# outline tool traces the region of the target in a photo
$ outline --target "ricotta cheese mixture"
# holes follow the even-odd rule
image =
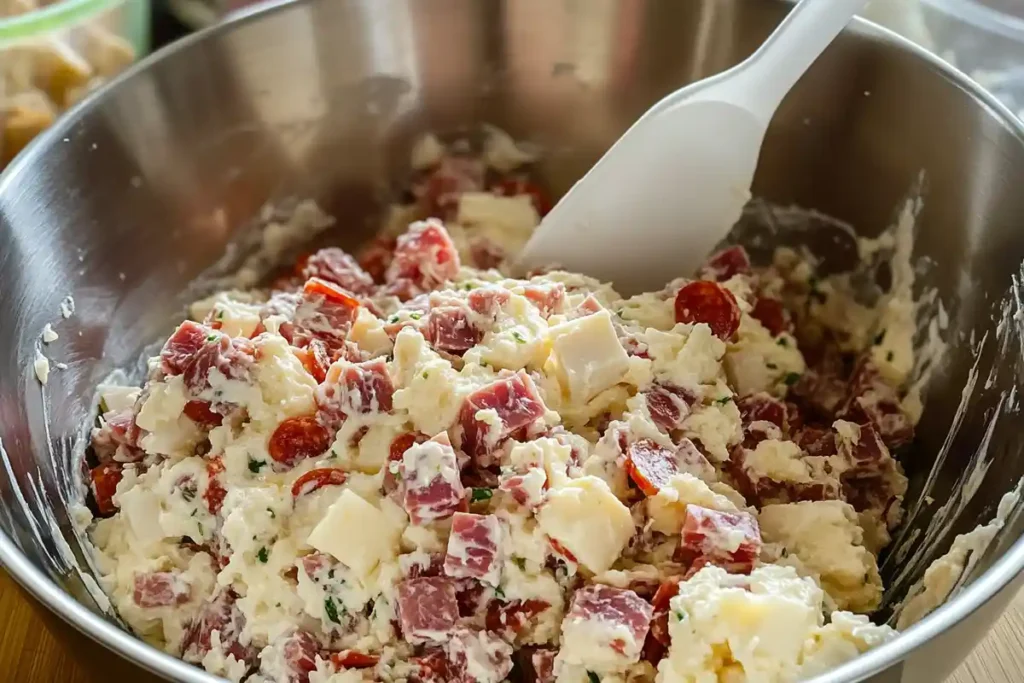
[[[584,275],[551,270],[513,279],[501,267],[525,242],[549,203],[527,174],[532,157],[498,135],[481,150],[428,138],[415,147],[412,204],[395,208],[380,236],[356,256],[331,247],[309,255],[266,290],[223,291],[196,303],[153,360],[143,387],[105,386],[89,455],[91,530],[101,582],[118,614],[138,635],[166,651],[233,681],[293,683],[529,681],[543,682],[780,683],[812,677],[896,636],[894,630],[868,621],[883,595],[876,558],[900,522],[907,483],[895,454],[912,439],[915,420],[902,403],[911,380],[904,342],[881,328],[892,313],[856,308],[856,323],[835,308],[841,282],[815,276],[806,260],[782,249],[768,267],[754,267],[742,246],[717,252],[694,278],[682,277],[655,291],[628,298]]]

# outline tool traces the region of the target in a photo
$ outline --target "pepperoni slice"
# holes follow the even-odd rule
[[[758,297],[751,311],[751,316],[760,321],[773,337],[792,329],[792,323],[788,314],[779,300],[766,297]]]
[[[92,487],[98,511],[101,516],[110,516],[116,513],[118,509],[112,499],[116,491],[116,487],[122,478],[122,465],[117,462],[107,462],[99,465],[91,470],[90,475],[92,482]]]
[[[371,668],[377,665],[379,661],[379,655],[365,653],[353,650],[345,650],[340,652],[332,653],[330,659],[335,668],[339,670],[346,669],[358,669]]]
[[[309,494],[325,486],[341,485],[347,480],[347,472],[338,468],[318,468],[309,471],[299,477],[294,483],[291,490],[294,497]]]
[[[194,400],[186,403],[183,411],[186,416],[201,426],[206,427],[212,427],[220,425],[223,422],[224,416],[212,410],[211,403],[204,401]]]
[[[332,283],[316,277],[312,277],[303,285],[303,292],[307,295],[320,295],[332,302],[339,303],[354,309],[358,308],[359,304],[358,300],[354,298],[338,286]]]
[[[734,276],[740,274],[751,274],[751,261],[745,249],[741,246],[733,246],[718,252],[710,257],[699,273],[703,279],[710,279],[722,282],[728,280]]]
[[[627,473],[635,484],[648,496],[655,496],[660,489],[668,486],[670,478],[679,471],[674,452],[657,444],[649,439],[643,439],[629,445],[626,463]]]
[[[740,309],[732,293],[717,283],[706,281],[694,281],[681,288],[675,298],[675,314],[677,322],[687,324],[704,323],[708,325],[716,336],[727,342],[734,334],[740,325]]]
[[[307,372],[320,384],[324,381],[331,362],[326,345],[322,340],[314,338],[310,340],[307,346],[302,349],[293,349],[293,353],[299,358]]]
[[[330,445],[330,436],[326,428],[319,424],[314,416],[288,418],[280,423],[271,437],[268,446],[269,453],[275,461],[285,466],[292,467],[301,460],[318,456],[327,450]]]

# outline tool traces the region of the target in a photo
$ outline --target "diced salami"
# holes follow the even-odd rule
[[[792,332],[793,324],[789,314],[783,306],[782,302],[776,299],[762,296],[757,298],[753,306],[750,315],[756,319],[775,337],[785,332]]]
[[[700,270],[699,274],[701,279],[712,280],[724,282],[736,275],[751,275],[751,261],[744,247],[740,246],[733,246],[724,249],[712,255]]]
[[[429,441],[409,447],[403,454],[400,469],[403,507],[409,515],[412,523],[418,525],[450,517],[456,513],[464,504],[466,492],[461,481],[458,460],[445,432]]]
[[[260,657],[262,665],[260,672],[265,678],[283,683],[308,683],[311,673],[316,670],[316,662],[321,646],[318,640],[310,633],[304,630],[297,629],[278,638],[270,647],[277,652],[272,658],[264,654]]]
[[[376,288],[372,277],[366,272],[353,257],[340,248],[330,247],[318,251],[307,259],[299,275],[307,279],[315,277],[334,284],[355,295],[368,295]]]
[[[336,670],[359,669],[374,668],[378,663],[381,657],[375,654],[365,653],[355,650],[342,650],[344,651],[332,653],[329,658]]]
[[[408,280],[424,291],[430,291],[457,275],[460,267],[459,255],[443,225],[438,220],[429,220],[412,224],[406,233],[398,238],[392,263],[388,267],[386,278],[389,283],[394,283],[400,280]]]
[[[195,397],[210,386],[210,372],[216,370],[228,379],[246,380],[251,370],[256,350],[248,339],[232,338],[216,330],[191,321],[183,322],[166,343],[161,353],[162,367],[167,375],[182,375],[189,394]]]
[[[432,309],[427,318],[426,338],[434,349],[460,355],[480,342],[483,337],[483,331],[477,328],[470,319],[468,312],[465,308],[458,306],[443,306]]]
[[[403,637],[412,644],[431,642],[445,642],[451,635],[459,618],[459,608],[456,595],[456,585],[453,579],[442,577],[422,577],[403,581],[397,585],[397,598],[401,629]]]
[[[847,397],[848,390],[847,383],[836,375],[814,369],[805,371],[790,389],[791,396],[806,410],[811,414],[822,420],[830,421],[835,418]]]
[[[321,339],[311,339],[305,348],[301,349],[295,348],[294,352],[301,362],[306,370],[318,383],[322,383],[326,377],[327,371],[331,363],[331,359],[326,345]]]
[[[347,478],[346,472],[339,468],[317,468],[302,474],[292,485],[292,495],[296,498],[313,492],[326,486],[338,486],[343,484]]]
[[[316,277],[312,277],[304,284],[301,296],[292,318],[293,328],[291,343],[298,347],[304,347],[313,339],[320,339],[330,352],[342,347],[357,315],[360,304],[356,298],[336,285]],[[286,337],[283,326],[282,335]]]
[[[452,679],[452,683],[500,683],[504,681],[513,668],[512,656],[513,647],[493,633],[462,628],[458,628],[447,641],[446,646]]]
[[[218,631],[220,647],[224,654],[251,665],[255,663],[259,650],[250,644],[244,645],[239,641],[246,624],[245,617],[237,605],[238,595],[229,588],[218,592],[207,602],[187,628],[182,640],[182,658],[188,662],[201,665],[203,659],[211,650],[211,636],[214,631]]]
[[[786,422],[787,412],[784,403],[765,392],[761,392],[742,397],[736,400],[736,404],[741,416],[741,420],[746,424],[758,421],[768,421],[778,426],[780,430],[786,431]]]
[[[638,662],[642,646],[648,633],[653,612],[653,607],[633,591],[600,584],[588,584],[575,592],[570,608],[562,624],[563,643],[585,639],[591,642],[594,649],[606,651],[605,659],[621,659],[625,664]]]
[[[227,492],[220,480],[220,474],[224,472],[225,468],[222,460],[219,456],[207,461],[206,465],[207,477],[207,482],[206,489],[203,495],[205,502],[210,513],[215,514],[219,513]]]
[[[555,683],[554,665],[557,652],[554,648],[540,647],[534,648],[524,648],[520,650],[519,662],[524,676],[524,683]]]
[[[213,410],[210,402],[197,400],[186,402],[183,413],[201,427],[210,428],[220,425],[224,419],[223,415]]]
[[[649,496],[655,496],[659,490],[668,486],[671,477],[679,471],[674,451],[660,445],[649,439],[642,439],[629,444],[627,449],[626,470],[630,478],[639,489]]]
[[[563,283],[537,283],[524,286],[524,295],[539,311],[545,320],[554,314],[564,312],[566,297],[566,290]]]
[[[287,419],[280,423],[271,436],[268,445],[269,455],[282,466],[290,468],[302,460],[318,456],[325,452],[330,447],[330,434],[313,416],[302,416]]]
[[[91,488],[96,504],[99,516],[104,517],[113,516],[119,509],[112,499],[123,476],[123,465],[118,462],[112,462],[102,463],[90,471]]]
[[[191,597],[191,585],[178,574],[170,572],[151,572],[149,573],[137,573],[134,578],[133,599],[136,605],[142,608],[150,608],[176,606],[188,602]]]
[[[502,558],[499,554],[502,538],[502,528],[496,515],[482,515],[458,512],[453,515],[444,568],[445,574],[454,578],[473,578],[496,587],[500,583]]]
[[[494,450],[502,440],[516,430],[526,426],[544,415],[545,408],[532,379],[523,370],[516,374],[484,386],[468,396],[460,410],[459,421],[461,428],[461,449],[482,464],[487,464],[485,456]],[[478,417],[479,411],[494,411],[497,415],[497,422],[489,422]]]
[[[832,430],[826,428],[813,426],[806,426],[795,433],[793,439],[805,453],[813,457],[828,457],[836,454],[837,450],[835,434]]]
[[[423,654],[412,658],[411,662],[417,666],[417,670],[410,675],[410,683],[450,683],[449,671],[451,667],[446,654],[440,647],[427,647]]]
[[[750,514],[743,512],[730,513],[713,510],[688,503],[682,533],[682,540],[676,559],[697,567],[712,563],[734,573],[750,573],[760,553],[762,544],[759,527],[755,518]]]
[[[392,412],[394,387],[386,363],[382,358],[360,363],[340,361],[331,366],[323,383],[317,388],[315,396],[318,408],[318,416],[321,422],[330,429],[336,430],[348,417],[358,415],[384,414]]]
[[[707,281],[694,281],[682,287],[677,294],[675,300],[675,322],[687,324],[705,323],[710,327],[713,334],[724,341],[730,340],[738,329],[740,322],[740,309],[731,292],[716,283]]]
[[[653,422],[663,431],[669,433],[680,428],[690,411],[692,400],[685,391],[680,388],[663,384],[655,384],[652,388],[643,393]]]

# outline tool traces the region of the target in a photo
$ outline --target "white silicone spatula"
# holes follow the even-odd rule
[[[766,129],[784,96],[868,0],[802,0],[760,49],[746,61],[724,73],[689,86],[664,98],[637,121],[541,222],[519,259],[524,269],[554,264],[613,282],[624,293],[658,288],[672,278],[692,274],[739,218],[747,201]]]

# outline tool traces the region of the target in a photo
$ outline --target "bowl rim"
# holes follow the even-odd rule
[[[920,0],[923,4],[932,8],[950,15],[953,19],[969,24],[986,31],[1019,41],[1024,42],[1024,19],[981,4],[973,0]]]
[[[79,602],[35,567],[12,539],[0,528],[0,565],[7,569],[13,579],[41,603],[78,631],[135,664],[166,679],[196,683],[215,683],[222,679],[155,648]],[[919,648],[976,612],[1016,579],[1024,569],[1024,537],[1023,533],[989,569],[933,612],[891,640],[811,680],[807,683],[850,683],[863,680],[898,664]],[[36,137],[0,174],[0,195],[13,189],[22,176],[27,175],[32,161],[69,134],[84,113],[98,106],[100,100],[146,70],[153,64],[216,36],[233,31],[240,26],[298,6],[312,4],[318,0],[274,0],[232,13],[225,21],[203,29],[166,46],[142,59],[75,105],[53,125]],[[1024,147],[1024,123],[996,98],[968,76],[926,49],[884,27],[858,17],[845,30],[888,43],[918,59],[963,90],[1003,123]],[[123,0],[73,0],[82,5],[114,4]]]
[[[70,25],[89,18],[110,8],[138,0],[63,0],[37,10],[0,19],[0,44],[28,39],[34,37],[38,34],[66,28]]]

